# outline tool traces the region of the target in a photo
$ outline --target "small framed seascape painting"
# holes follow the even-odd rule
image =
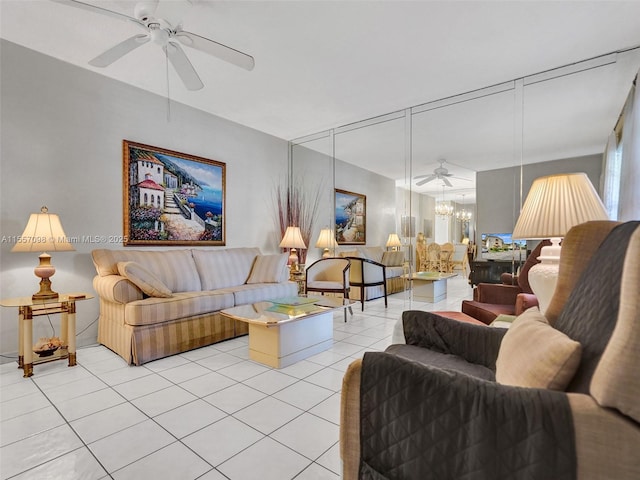
[[[123,145],[123,201],[124,245],[225,245],[225,184],[226,164],[218,161],[124,140]]]
[[[335,189],[335,223],[336,240],[339,245],[349,245],[366,244],[366,196],[361,194],[338,189]]]

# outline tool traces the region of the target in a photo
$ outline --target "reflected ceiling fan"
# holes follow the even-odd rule
[[[168,60],[172,65],[188,90],[200,90],[204,85],[200,78],[180,44],[198,50],[250,71],[254,68],[254,58],[247,54],[217,42],[182,29],[181,17],[192,4],[192,0],[159,0],[143,1],[136,4],[133,17],[78,0],[50,0],[58,3],[79,8],[137,24],[147,33],[135,35],[123,41],[91,60],[88,64],[98,67],[106,67],[137,48],[151,41],[159,45],[164,51]]]
[[[453,186],[449,180],[449,178],[454,178],[467,181],[471,180],[459,177],[454,177],[453,174],[449,173],[448,169],[443,166],[446,160],[442,159],[443,160],[438,160],[441,166],[435,168],[431,174],[415,176],[414,180],[422,179],[416,183],[416,186],[420,186],[430,182],[434,180],[439,179],[443,181],[446,186],[451,187]]]

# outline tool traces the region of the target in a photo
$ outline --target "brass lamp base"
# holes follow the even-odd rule
[[[41,278],[39,291],[32,295],[32,300],[47,300],[56,299],[60,296],[58,293],[51,290],[51,284],[50,277],[54,275],[55,271],[55,267],[51,263],[51,256],[43,252],[39,257],[40,263],[34,270],[34,272],[37,277]]]

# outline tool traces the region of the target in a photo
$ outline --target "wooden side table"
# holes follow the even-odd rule
[[[57,299],[43,300],[34,300],[30,297],[19,297],[0,300],[0,306],[18,308],[19,331],[18,348],[19,353],[18,360],[18,367],[23,369],[23,377],[29,377],[33,375],[33,365],[61,359],[68,358],[69,366],[76,366],[76,302],[93,298],[93,295],[86,293],[71,293],[67,294],[60,294]],[[39,358],[34,360],[33,343],[33,318],[40,316],[61,313],[61,329],[60,338],[63,346],[49,356]]]

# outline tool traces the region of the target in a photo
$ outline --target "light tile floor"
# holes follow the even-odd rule
[[[247,337],[238,338],[139,366],[129,366],[117,355],[100,345],[78,349],[78,365],[70,369],[63,360],[35,366],[33,378],[24,379],[15,362],[0,364],[0,479],[97,479],[216,480],[221,479],[244,480],[325,480],[338,479],[342,475],[339,448],[339,413],[341,382],[347,366],[366,351],[384,350],[390,343],[394,325],[404,310],[459,310],[463,299],[471,298],[471,288],[461,275],[448,281],[448,299],[434,304],[412,302],[407,292],[389,296],[386,310],[382,299],[366,302],[364,312],[354,303],[354,315],[344,324],[342,312],[334,317],[334,346],[328,350],[279,371],[248,360]]]

